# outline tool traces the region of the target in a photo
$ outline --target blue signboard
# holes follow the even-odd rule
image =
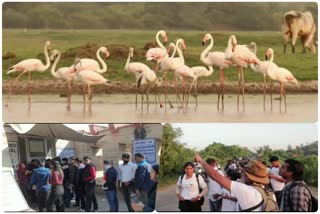
[[[133,143],[133,154],[140,153],[144,155],[147,162],[153,165],[157,163],[156,152],[156,143],[155,139],[145,139],[141,140],[134,140]]]

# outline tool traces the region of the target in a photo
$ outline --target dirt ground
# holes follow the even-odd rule
[[[50,94],[59,93],[63,97],[66,93],[66,86],[64,80],[48,80],[32,80],[32,92],[36,94]],[[100,85],[94,86],[94,93],[99,94],[122,93],[135,93],[136,89],[135,84],[130,82],[118,81],[114,81],[111,86],[104,86]],[[318,81],[310,81],[300,82],[301,85],[299,89],[297,86],[291,84],[286,86],[286,93],[318,93]],[[217,93],[219,87],[219,83],[210,81],[199,81],[197,91],[202,94]],[[263,83],[246,83],[246,93],[263,93]],[[27,81],[20,81],[15,84],[13,90],[13,94],[26,94],[27,86]],[[238,82],[225,82],[225,93],[237,93],[238,89]],[[82,84],[78,83],[74,83],[73,89],[73,93],[78,94],[82,93]],[[5,80],[3,83],[3,94],[8,94],[9,81]],[[168,82],[168,93],[175,93],[174,82],[170,81],[172,82]],[[279,83],[273,83],[274,87],[275,93],[279,90]]]

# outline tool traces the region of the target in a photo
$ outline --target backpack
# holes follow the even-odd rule
[[[279,208],[277,203],[275,199],[274,192],[269,189],[270,188],[258,186],[257,185],[253,185],[254,188],[260,193],[262,197],[262,201],[258,204],[253,207],[244,210],[240,210],[243,212],[253,211],[262,205],[262,211],[270,212],[274,211],[275,212],[279,211]]]
[[[290,188],[289,190],[291,193],[292,188],[298,185],[303,186],[309,193],[311,197],[311,212],[317,212],[318,208],[318,199],[314,197],[308,188],[304,183],[299,183],[301,182],[297,183],[298,182],[294,183],[293,183]],[[290,199],[289,203],[292,208],[292,206],[291,201]]]
[[[200,174],[196,173],[196,178],[198,186],[199,194],[201,193],[203,189],[200,187],[199,180],[199,175]],[[202,198],[201,196],[199,203],[200,201],[200,205],[203,205],[205,200],[203,195]],[[185,174],[182,174],[180,177],[180,186],[182,184],[182,180]]]

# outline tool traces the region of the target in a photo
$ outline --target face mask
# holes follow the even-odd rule
[[[111,168],[112,165],[105,165],[105,169],[108,170],[110,168]]]
[[[128,164],[129,161],[127,160],[122,162],[124,162],[124,164]]]

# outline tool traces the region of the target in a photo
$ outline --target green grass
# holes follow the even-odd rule
[[[158,189],[161,189],[171,185],[177,184],[176,183],[180,175],[176,176],[168,177],[161,178],[163,177],[159,178],[158,183]]]
[[[143,56],[146,51],[142,49],[146,43],[154,41],[156,31],[118,30],[31,30],[24,32],[22,30],[13,30],[3,29],[3,54],[9,51],[15,53],[17,57],[14,59],[3,60],[3,71],[2,75],[4,80],[15,78],[19,74],[6,75],[7,69],[21,60],[31,58],[38,58],[43,51],[43,47],[46,40],[51,40],[52,49],[58,49],[63,53],[69,49],[79,47],[89,43],[95,43],[99,46],[120,45],[125,47],[134,46],[141,54],[135,56],[133,60],[145,63],[153,68],[154,64],[147,62]],[[282,36],[280,32],[217,32],[211,31],[215,41],[213,51],[224,51],[227,45],[228,37],[232,34],[236,34],[239,44],[248,44],[252,41],[256,42],[258,46],[258,57],[264,61],[264,55],[268,47],[274,48],[275,54],[275,61],[279,66],[284,67],[291,71],[299,81],[314,80],[318,80],[318,63],[317,54],[301,54],[302,47],[299,43],[296,48],[296,54],[290,54],[291,49],[288,45],[287,54],[283,54]],[[207,32],[195,31],[166,31],[170,41],[175,41],[175,39],[180,37],[185,39],[187,47],[186,51],[184,52],[187,66],[193,66],[202,65],[199,58],[200,54],[204,48],[201,43],[202,37]],[[134,81],[134,77],[126,73],[123,69],[128,54],[122,57],[116,56],[112,56],[112,51],[110,57],[107,61],[108,71],[104,76],[109,79],[119,81],[119,80]],[[261,82],[263,77],[259,74],[247,69],[245,73],[245,78],[247,82]],[[237,75],[236,68],[226,69],[225,76],[226,80],[237,81]],[[33,73],[33,79],[52,79],[49,70],[43,73]],[[70,66],[73,62],[74,58],[67,58],[61,60],[57,67]],[[219,77],[216,67],[213,79],[217,81]],[[26,75],[21,79],[28,79]],[[40,59],[45,60],[41,56]]]

